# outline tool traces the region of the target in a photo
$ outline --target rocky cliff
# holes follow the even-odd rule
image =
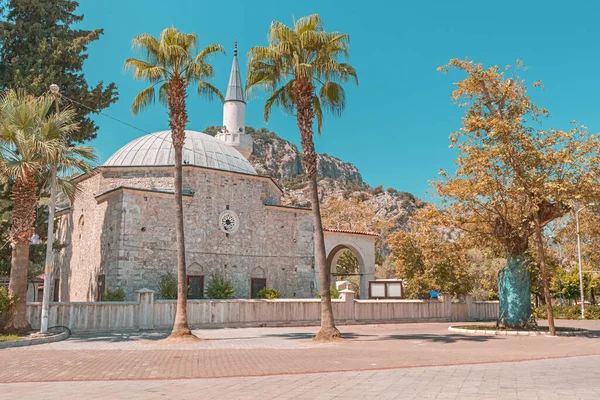
[[[425,203],[411,194],[390,188],[384,189],[380,186],[373,188],[364,182],[357,168],[352,164],[326,154],[318,154],[318,169],[320,198],[323,203],[333,198],[342,199],[356,198],[367,206],[373,208],[379,216],[387,220],[393,220],[397,229],[404,229],[410,216],[416,208],[422,207]],[[247,126],[247,132],[252,135],[254,147],[249,160],[259,174],[273,177],[281,183],[285,190],[284,204],[309,206],[307,181],[301,161],[301,156],[298,147],[265,128],[255,129]],[[216,135],[220,127],[210,126],[203,131],[208,134]]]

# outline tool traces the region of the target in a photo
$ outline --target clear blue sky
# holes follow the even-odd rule
[[[569,121],[576,120],[596,132],[600,129],[600,30],[597,18],[600,6],[591,1],[505,1],[501,2],[463,1],[343,1],[305,0],[301,2],[274,0],[263,1],[135,0],[80,0],[80,12],[85,13],[84,28],[105,28],[105,35],[90,47],[85,70],[88,81],[117,82],[120,100],[105,112],[148,131],[167,129],[167,114],[159,105],[134,118],[130,112],[131,101],[144,84],[133,80],[131,72],[124,74],[122,67],[124,59],[137,55],[131,49],[131,38],[145,32],[157,35],[164,27],[174,26],[183,31],[197,33],[201,44],[220,43],[227,48],[229,54],[212,59],[217,73],[213,83],[224,91],[231,62],[233,41],[237,38],[242,55],[252,46],[266,44],[267,30],[272,19],[291,24],[292,16],[320,13],[327,29],[348,32],[351,36],[350,62],[357,70],[361,85],[347,88],[347,109],[342,117],[326,117],[322,136],[316,138],[317,150],[356,164],[367,183],[409,191],[428,200],[429,180],[437,179],[439,168],[452,169],[455,152],[448,148],[448,134],[459,128],[462,113],[448,98],[459,75],[442,75],[435,69],[450,59],[468,57],[488,65],[513,64],[518,57],[531,68],[525,77],[530,82],[542,78],[546,91],[534,90],[534,101],[550,110],[552,117],[546,126],[567,129]],[[127,142],[143,134],[98,115],[96,119],[101,128],[93,145],[98,148],[102,161]],[[198,130],[222,123],[222,108],[218,101],[210,103],[191,94],[189,102],[190,129]],[[299,135],[294,118],[275,111],[266,128],[299,145]],[[248,103],[246,124],[257,128],[265,125],[262,116],[265,97],[262,93]],[[246,72],[245,57],[241,58],[242,73]]]

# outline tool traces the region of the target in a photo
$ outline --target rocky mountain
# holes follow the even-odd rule
[[[319,186],[321,202],[326,202],[330,199],[357,199],[366,205],[373,208],[379,216],[387,220],[393,220],[396,229],[405,229],[409,216],[418,208],[423,207],[425,203],[410,193],[398,191],[393,188],[384,189],[380,186],[373,188],[364,182],[358,169],[352,164],[326,154],[318,154],[318,166]],[[273,177],[284,187],[285,195],[283,202],[290,205],[309,206],[307,181],[301,161],[301,155],[298,147],[265,128],[255,129],[251,127],[246,127],[247,132],[253,136],[254,148],[249,160],[259,174]],[[210,126],[203,131],[214,136],[221,128],[217,126]]]

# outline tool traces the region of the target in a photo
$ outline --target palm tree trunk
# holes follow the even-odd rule
[[[315,338],[317,340],[331,340],[341,336],[339,331],[335,326],[330,293],[331,277],[326,258],[324,239],[320,210],[317,180],[317,159],[314,147],[313,136],[313,127],[314,111],[312,107],[312,99],[314,91],[314,85],[308,80],[299,78],[293,83],[297,110],[297,124],[301,133],[302,161],[308,178],[315,234],[316,261],[319,268],[321,303],[321,327]]]
[[[2,331],[11,334],[22,334],[31,329],[27,319],[26,309],[30,240],[34,231],[35,211],[37,200],[37,183],[31,172],[27,171],[24,178],[18,178],[12,190],[11,197],[14,203],[11,233],[12,249],[11,270],[9,284],[9,295],[16,299],[6,312],[2,322]]]
[[[548,274],[545,258],[541,224],[540,220],[539,213],[536,213],[535,218],[535,225],[537,247],[540,267],[540,271],[543,285],[543,289],[547,312],[547,318],[550,335],[555,336],[556,332],[552,307],[552,301],[550,293]]]
[[[173,328],[169,338],[180,338],[188,336],[193,336],[189,328],[187,317],[187,292],[188,294],[185,254],[184,219],[183,212],[182,187],[182,154],[185,137],[185,130],[188,119],[185,104],[186,91],[185,90],[185,82],[182,77],[175,76],[169,84],[169,106],[170,126],[172,133],[172,140],[175,153],[174,184],[174,191],[176,218],[177,269],[178,273],[178,290],[176,314]]]

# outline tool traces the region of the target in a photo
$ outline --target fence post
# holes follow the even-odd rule
[[[465,296],[466,310],[466,316],[468,321],[472,321],[473,320],[473,316],[476,312],[476,311],[473,305],[473,299],[471,295],[467,295]]]
[[[339,319],[351,320],[355,320],[355,306],[354,302],[355,298],[355,292],[348,289],[344,289],[339,292],[341,299],[343,302],[343,313],[342,313],[344,317]]]
[[[448,320],[452,320],[452,302],[451,295],[448,293],[439,293],[438,297],[444,304],[444,318],[447,318]]]
[[[154,291],[150,289],[144,288],[136,291],[138,304],[138,326],[139,330],[154,330],[153,322],[154,300]]]

